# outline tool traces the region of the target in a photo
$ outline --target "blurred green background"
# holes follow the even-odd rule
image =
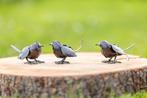
[[[84,45],[81,51],[92,51],[97,52],[101,49],[95,46],[96,43],[102,40],[107,40],[111,42],[119,45],[120,47],[125,48],[134,43],[135,43],[135,47],[127,51],[127,53],[138,55],[143,57],[147,57],[147,44],[146,46],[147,38],[147,1],[145,0],[87,0],[0,0],[0,35],[1,33],[0,40],[0,57],[4,57],[18,55],[10,46],[12,44],[16,45],[20,49],[27,45],[31,44],[36,41],[46,45],[43,49],[43,53],[48,53],[52,52],[51,47],[47,44],[54,40],[58,40],[64,43],[71,45],[75,50],[80,44],[80,39],[84,40]]]

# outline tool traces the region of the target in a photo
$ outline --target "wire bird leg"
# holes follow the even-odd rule
[[[37,64],[37,62],[31,61],[27,58],[26,57],[27,63],[28,64]]]
[[[117,56],[115,56],[113,61],[114,63],[118,60],[116,60]]]
[[[112,56],[109,60],[103,61],[101,62],[105,63],[112,64],[118,63],[122,63],[118,61],[117,62],[117,58],[116,60],[117,56],[114,56],[114,60],[112,60],[113,58]]]
[[[110,59],[102,61],[104,63],[108,63],[112,62],[112,58],[114,57],[111,57]]]
[[[114,59],[111,63],[113,64],[118,63],[122,63],[119,61],[117,61],[116,57],[117,59],[117,54],[114,58]]]
[[[66,57],[64,58],[60,61],[55,61],[55,64],[69,64],[69,62],[64,60],[67,58]]]
[[[111,63],[115,61],[112,61],[112,58],[114,57],[110,57],[110,59],[102,61],[104,63]]]
[[[112,57],[107,61],[110,62],[111,62],[111,61],[113,57]]]

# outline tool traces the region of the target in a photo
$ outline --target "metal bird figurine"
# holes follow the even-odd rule
[[[49,44],[52,46],[53,52],[57,58],[64,58],[60,61],[55,61],[56,64],[69,64],[69,62],[64,60],[68,57],[74,57],[78,56],[76,55],[74,50],[69,46],[62,44],[58,41],[53,41],[53,42]]]
[[[22,51],[14,46],[15,45],[11,45],[12,48],[19,53],[19,54],[18,58],[22,60],[22,59],[26,59],[28,63],[33,64],[40,63],[44,63],[44,61],[41,61],[37,60],[37,59],[41,53],[41,48],[44,46],[42,45],[38,42],[36,42],[34,43],[29,46],[24,47],[22,50]],[[29,59],[34,59],[34,61],[30,61]]]
[[[124,51],[124,50],[119,47],[113,44],[111,44],[107,41],[102,41],[99,43],[95,45],[102,47],[101,48],[101,53],[107,58],[111,58],[107,61],[105,62],[112,63],[116,63],[117,61],[116,60],[117,56],[123,55],[127,55]],[[132,47],[134,45],[132,45],[126,49],[125,50],[126,50]],[[114,57],[114,61],[111,61],[113,57]],[[127,58],[128,60],[128,55]]]

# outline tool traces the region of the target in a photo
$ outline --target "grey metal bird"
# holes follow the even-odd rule
[[[70,62],[64,60],[68,57],[74,57],[78,56],[76,55],[74,50],[69,46],[62,44],[58,41],[53,41],[53,42],[49,44],[52,46],[53,52],[57,58],[63,58],[61,61],[57,61],[54,63],[59,64],[66,64]]]
[[[41,53],[41,48],[44,46],[42,45],[38,42],[36,42],[34,43],[29,46],[24,47],[22,50],[22,51],[13,45],[11,45],[12,48],[19,53],[19,54],[18,58],[22,60],[22,59],[26,59],[28,63],[44,63],[44,61],[41,61],[37,60],[37,59]],[[34,59],[34,61],[30,61],[29,59]]]
[[[111,62],[112,59],[114,56],[114,61],[112,61],[114,63],[116,63],[116,60],[117,56],[123,55],[127,55],[124,51],[124,50],[119,47],[113,44],[111,44],[107,41],[102,41],[99,43],[95,45],[102,47],[101,48],[101,53],[107,58],[111,58],[106,62]],[[134,45],[132,45],[126,49],[125,50],[126,50],[132,47]],[[127,58],[128,60],[128,55]]]

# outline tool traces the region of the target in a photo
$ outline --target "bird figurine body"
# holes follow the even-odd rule
[[[28,63],[44,63],[44,61],[40,61],[36,59],[40,56],[41,52],[41,48],[44,46],[42,45],[38,42],[36,42],[34,43],[29,46],[24,47],[22,50],[22,51],[17,48],[13,45],[10,46],[19,53],[19,54],[18,58],[22,60],[22,59],[26,59]],[[29,59],[34,59],[34,61],[30,61]]]
[[[112,63],[116,63],[117,61],[116,60],[117,56],[123,55],[127,55],[124,51],[124,50],[117,46],[113,44],[111,44],[107,41],[102,41],[99,43],[95,45],[102,47],[101,48],[101,53],[107,58],[109,58],[109,60],[105,62]],[[112,59],[112,58],[114,58],[113,62]],[[128,55],[127,58],[128,60]],[[132,46],[131,45],[131,47],[132,47]]]
[[[62,44],[58,41],[53,41],[53,42],[49,44],[52,46],[53,52],[57,58],[64,58],[60,61],[57,61],[54,63],[59,64],[69,64],[69,62],[64,60],[68,57],[74,57],[78,56],[76,55],[74,50],[69,46]]]

